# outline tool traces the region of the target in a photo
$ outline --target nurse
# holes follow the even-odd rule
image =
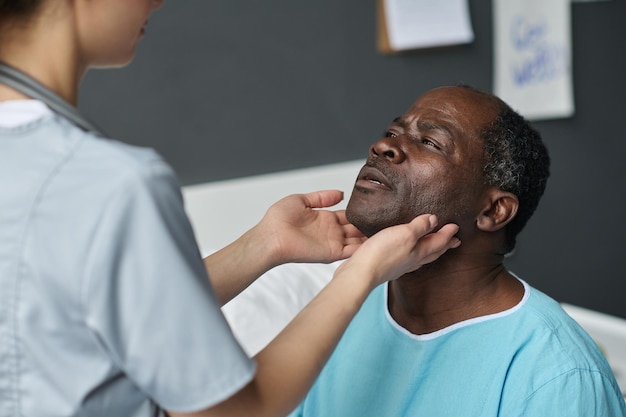
[[[199,416],[278,416],[288,414],[302,399],[361,303],[376,285],[418,268],[459,244],[454,224],[437,228],[435,216],[422,215],[410,223],[389,228],[365,241],[340,211],[325,210],[343,198],[337,190],[290,196],[273,205],[261,222],[229,246],[202,261],[183,208],[181,194],[172,170],[153,150],[129,146],[80,128],[17,85],[0,85],[0,417],[9,416]],[[38,82],[75,108],[80,80],[89,68],[121,66],[131,61],[149,16],[163,2],[152,0],[0,0],[0,62]],[[348,257],[326,288],[268,347],[252,359],[247,357],[234,338],[219,308],[271,267],[287,262],[328,262]]]

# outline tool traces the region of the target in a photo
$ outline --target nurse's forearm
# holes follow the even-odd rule
[[[254,380],[239,392],[226,401],[200,413],[190,415],[205,416],[285,416],[298,405],[320,372],[350,322],[376,283],[371,270],[360,269],[353,264],[348,271],[340,267],[328,285],[268,346],[255,357],[258,367]]]
[[[252,228],[233,243],[205,258],[204,262],[211,282],[221,305],[225,304],[246,288],[261,275],[280,263],[276,254],[276,249],[272,247],[269,239],[264,239]]]
[[[247,386],[223,402],[201,411],[187,414],[170,412],[171,417],[286,416],[301,401],[328,359],[344,331],[372,289],[381,283],[415,270],[425,263],[432,262],[448,249],[456,247],[461,243],[453,236],[459,229],[453,225],[446,225],[437,232],[424,236],[436,226],[435,218],[424,215],[408,224],[385,229],[363,244],[363,248],[357,252],[337,269],[332,280],[304,310],[255,358],[258,364],[257,374]]]

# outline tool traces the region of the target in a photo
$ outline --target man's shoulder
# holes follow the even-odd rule
[[[608,365],[597,345],[585,330],[571,317],[565,311],[558,302],[549,296],[537,289],[529,287],[530,294],[526,303],[520,310],[519,323],[523,335],[519,344],[518,358],[522,369],[526,366],[523,362],[534,364],[533,368],[536,376],[543,374],[545,378],[551,378],[558,374],[566,373],[572,370],[586,370],[612,375]]]

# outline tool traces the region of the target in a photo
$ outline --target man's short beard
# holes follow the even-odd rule
[[[349,222],[355,226],[359,231],[369,238],[381,230],[401,223],[403,223],[397,220],[393,221],[389,219],[385,220],[381,218],[377,212],[373,211],[363,212],[363,210],[356,212],[350,209],[349,203],[346,212],[346,216]]]

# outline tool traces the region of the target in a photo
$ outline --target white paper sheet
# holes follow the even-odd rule
[[[467,0],[384,0],[385,14],[389,43],[392,49],[399,50],[450,45],[471,42],[474,38],[468,8]]]
[[[574,112],[571,61],[571,0],[494,0],[494,17],[495,69],[494,92],[512,107],[531,120],[565,117],[571,116]]]

